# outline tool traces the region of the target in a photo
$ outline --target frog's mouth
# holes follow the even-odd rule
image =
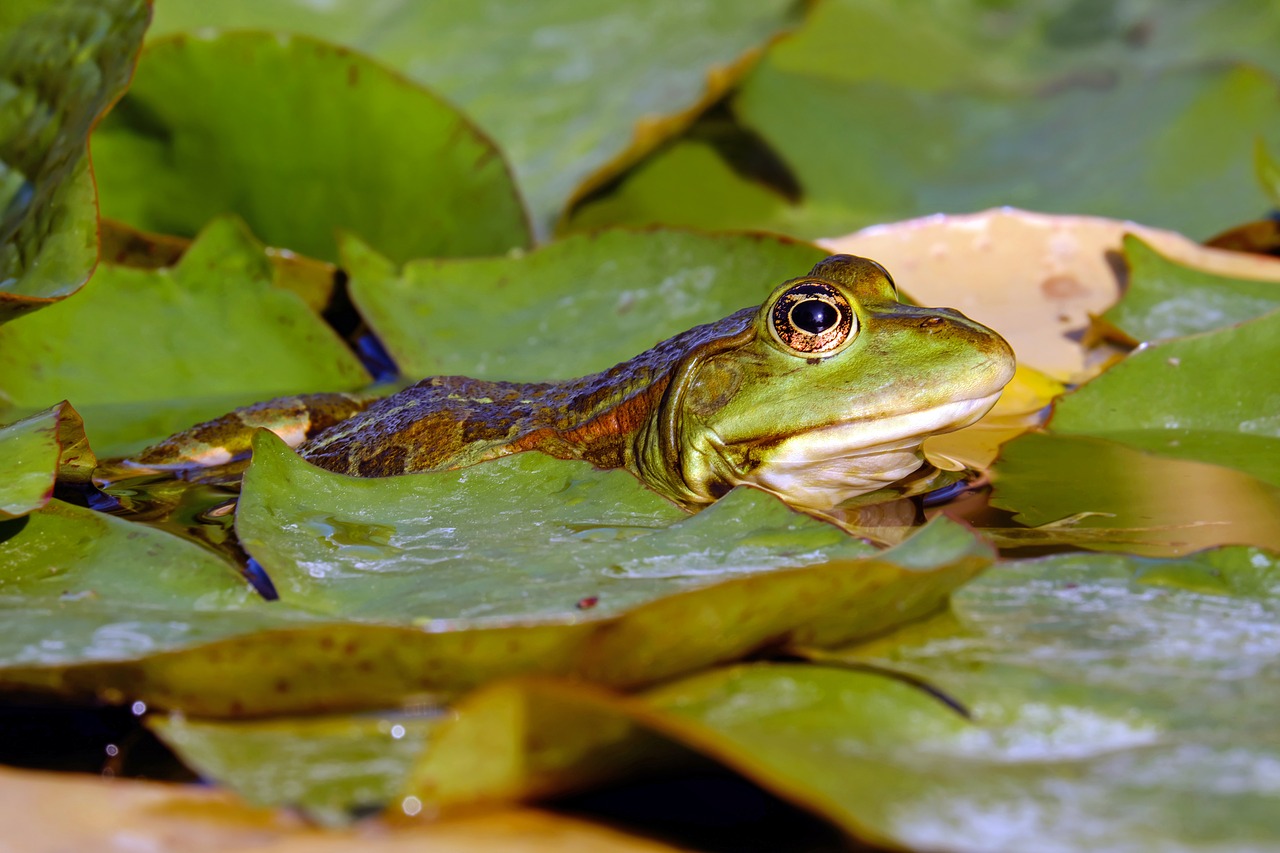
[[[752,484],[777,494],[796,506],[826,510],[848,499],[879,489],[909,475],[924,463],[920,447],[928,436],[959,430],[976,422],[996,404],[1001,391],[983,397],[948,402],[932,408],[886,417],[845,422],[788,437],[759,455],[759,461],[750,471],[740,472],[740,482]]]

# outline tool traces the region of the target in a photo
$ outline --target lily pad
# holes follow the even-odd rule
[[[451,375],[534,381],[575,377],[611,367],[694,325],[716,321],[739,309],[759,302],[782,281],[802,275],[828,253],[811,245],[765,235],[716,235],[674,230],[610,231],[558,241],[524,255],[494,259],[414,261],[399,270],[354,239],[343,243],[343,265],[351,277],[351,297],[407,376]]]
[[[1263,141],[1259,139],[1256,144],[1255,151],[1255,165],[1259,180],[1273,206],[1280,207],[1280,163],[1272,157]]]
[[[311,468],[266,431],[260,433],[241,508],[243,542],[274,575],[283,600],[264,603],[217,555],[161,531],[55,501],[21,519],[0,523],[0,556],[7,629],[0,641],[0,687],[129,701],[210,717],[387,707],[423,693],[448,696],[499,677],[529,673],[573,675],[616,685],[645,684],[788,641],[831,646],[936,611],[951,589],[991,563],[992,551],[959,525],[938,520],[896,550],[855,559],[872,549],[827,524],[793,512],[763,493],[745,491],[719,504],[725,511],[689,518],[623,475],[526,454],[471,469],[376,481],[352,479]],[[418,542],[395,539],[353,514],[352,496],[383,512],[386,529],[407,510],[382,504],[363,489],[381,485],[399,494],[416,482],[424,497],[450,510],[426,527],[416,521],[426,504],[412,503],[403,529]],[[426,580],[461,564],[475,571],[454,598]],[[310,503],[302,492],[290,492],[279,510],[253,505],[264,492],[284,492],[306,480],[319,490]],[[592,550],[599,554],[596,577],[577,585],[555,576],[589,564]],[[439,562],[422,566],[376,560],[388,547]],[[509,534],[490,547],[496,510],[474,496],[511,508],[502,517]],[[321,550],[321,560],[279,567],[272,557],[297,558],[288,548]],[[449,560],[449,525],[474,551]],[[533,497],[576,480],[577,486],[542,500],[541,514]],[[461,476],[472,478],[464,489],[430,487]],[[290,530],[264,531],[267,510]],[[629,558],[635,579],[614,577]],[[528,581],[531,603],[522,602],[520,583]]]
[[[191,239],[142,231],[110,219],[100,221],[101,261],[107,264],[147,269],[157,269],[176,265],[191,245]],[[338,270],[334,264],[309,258],[286,249],[263,248],[271,262],[273,284],[295,293],[316,313],[322,313],[330,304],[334,296]]]
[[[381,479],[353,478],[326,472],[303,461],[267,432],[256,436],[254,462],[246,475],[236,523],[242,545],[269,572],[284,603],[315,612],[419,624],[475,625],[601,619],[684,590],[728,579],[869,556],[875,550],[836,527],[793,511],[764,491],[740,488],[691,518],[622,471],[596,471],[585,463],[558,461],[537,453],[524,453],[465,469]],[[963,550],[970,538],[957,530],[942,550]],[[776,589],[769,612],[782,608],[783,593]],[[926,549],[927,536],[913,547]]]
[[[1056,433],[1099,436],[1167,457],[1201,461],[1233,468],[1280,487],[1280,372],[1259,367],[1280,361],[1280,310],[1265,316],[1216,331],[1146,346],[1083,387],[1057,401],[1050,425]]]
[[[45,411],[10,424],[0,427],[0,519],[22,516],[45,505],[51,499],[56,479],[66,482],[88,482],[96,465],[96,459],[86,439],[82,420],[73,408],[64,401]]]
[[[0,15],[0,323],[55,302],[80,289],[97,262],[97,209],[86,144],[90,128],[126,87],[150,14],[150,4],[142,0],[6,0]]]
[[[353,389],[369,382],[368,374],[339,338],[293,294],[272,286],[272,268],[260,245],[235,221],[221,220],[211,224],[175,267],[151,270],[104,266],[84,294],[0,330],[0,389],[15,405],[37,409],[63,397],[74,401],[85,418],[98,453],[111,456],[239,405],[283,394]]]
[[[167,0],[157,10],[154,33],[195,32],[207,26],[250,27],[307,33],[364,51],[460,104],[496,139],[513,164],[519,183],[529,200],[537,232],[544,237],[571,197],[621,171],[691,123],[699,112],[725,94],[744,74],[763,45],[795,20],[794,5],[786,0],[757,2],[658,0],[639,5],[622,0],[546,0],[533,4],[510,0],[485,5],[385,2],[373,7],[359,0],[339,0],[319,6],[300,0],[231,0],[214,4],[191,0]],[[384,251],[396,254],[369,234],[360,232]]]
[[[1121,73],[1206,63],[1236,61],[1250,62],[1280,73],[1280,60],[1272,49],[1280,30],[1280,14],[1267,4],[1243,3],[1190,4],[1172,9],[1156,0],[1121,0],[1104,4],[1088,0],[1067,0],[1025,5],[995,5],[979,0],[925,4],[904,8],[893,0],[833,0],[817,8],[797,37],[776,47],[768,61],[784,70],[833,81],[875,81],[895,83],[923,91],[953,91],[957,88],[1028,92],[1063,85],[1063,81],[1098,82]]]
[[[881,80],[845,80],[787,70],[770,55],[744,85],[733,101],[737,117],[789,166],[802,194],[800,204],[760,206],[767,217],[744,223],[738,210],[698,218],[704,228],[724,222],[811,238],[935,212],[967,212],[997,205],[1125,218],[1204,237],[1255,214],[1263,199],[1247,157],[1255,138],[1280,139],[1276,78],[1252,66],[1163,69],[1095,78],[1087,71],[1043,92],[995,91],[982,87],[929,91]],[[624,180],[613,196],[597,203],[611,205],[612,217],[590,212],[590,203],[574,220],[600,225],[638,224],[628,212],[641,209],[644,222],[679,221],[689,205],[705,205],[704,171],[682,147],[661,169],[655,165]],[[850,48],[842,43],[840,55],[823,60],[827,68],[839,64]],[[719,171],[710,180],[719,187],[727,177]]]
[[[234,567],[213,553],[170,534],[51,499],[44,507],[19,519],[0,522],[0,604],[6,628],[0,643],[0,685],[76,691],[74,665],[107,668],[108,662],[148,655],[170,646],[195,643],[280,623],[282,612],[268,607],[238,576]],[[120,701],[126,695],[101,680],[84,691]]]
[[[736,101],[743,120],[768,140],[797,173],[816,232],[843,233],[854,227],[942,210],[952,212],[1010,204],[1047,211],[1082,213],[1130,219],[1202,236],[1252,215],[1261,200],[1246,156],[1256,136],[1280,138],[1280,116],[1273,107],[1280,91],[1270,75],[1248,67],[1202,71],[1178,70],[1095,88],[1070,88],[1048,96],[1032,98],[971,94],[909,92],[872,83],[838,85],[791,75],[765,65]],[[876,134],[858,134],[857,128],[877,127]]]
[[[630,699],[564,683],[525,681],[492,686],[463,701],[420,760],[406,797],[394,807],[448,807],[570,790],[615,772],[638,745],[659,736],[718,760],[866,841],[915,849],[1002,850],[1263,849],[1280,840],[1271,767],[1280,756],[1272,712],[1280,690],[1273,664],[1279,647],[1280,563],[1273,552],[1230,547],[1177,561],[1080,554],[1002,564],[953,595],[951,612],[858,646],[818,656],[822,665],[755,664],[714,670],[675,681]],[[489,772],[462,779],[467,756]]]
[[[1097,550],[1118,550],[1153,556],[1177,555],[1221,544],[1246,543],[1280,549],[1280,489],[1243,472],[1206,463],[1155,455],[1119,442],[1083,435],[1032,433],[1005,444],[991,473],[994,483],[991,505],[1013,512],[1017,523],[1034,526],[1034,531],[992,530],[1005,548],[1021,545],[1069,545]]]
[[[129,94],[94,134],[93,154],[103,214],[151,231],[191,236],[212,217],[235,211],[267,242],[322,260],[335,259],[334,229],[349,228],[398,260],[421,256],[494,254],[529,243],[524,211],[500,153],[461,113],[438,97],[360,55],[306,37],[247,32],[159,39],[146,47]]]
[[[1140,342],[1182,336],[1211,330],[1258,317],[1280,307],[1280,262],[1275,262],[1274,278],[1270,281],[1229,278],[1186,267],[1164,256],[1137,237],[1129,236],[1124,241],[1125,257],[1130,269],[1129,287],[1121,301],[1102,315],[1104,319]]]
[[[224,781],[250,805],[286,805],[303,807],[313,819],[328,824],[345,823],[351,810],[386,804],[404,786],[414,758],[426,748],[427,740],[441,717],[418,717],[401,714],[336,717],[295,718],[227,723],[189,719],[182,715],[148,717],[147,724],[187,765],[206,778]]]

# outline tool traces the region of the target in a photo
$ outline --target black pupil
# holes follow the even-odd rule
[[[818,334],[829,329],[837,323],[839,318],[839,312],[835,307],[824,301],[816,299],[809,299],[796,304],[791,311],[791,319],[793,324],[802,331],[812,334]]]

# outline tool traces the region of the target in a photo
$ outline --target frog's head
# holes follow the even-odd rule
[[[743,312],[737,327],[700,345],[683,360],[667,390],[639,463],[653,476],[658,465],[667,486],[687,503],[708,503],[740,483],[756,484],[802,507],[825,509],[903,478],[924,463],[920,445],[928,436],[960,429],[975,422],[992,407],[1015,370],[1013,350],[997,333],[948,308],[921,308],[902,303],[889,273],[873,260],[837,254],[817,264],[808,275],[785,282],[754,312]]]

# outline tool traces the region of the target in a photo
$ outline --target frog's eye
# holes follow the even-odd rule
[[[838,288],[826,282],[812,281],[797,284],[781,294],[774,304],[769,316],[770,329],[775,339],[786,348],[802,355],[817,355],[830,354],[849,340],[856,330],[857,319],[848,301]]]

